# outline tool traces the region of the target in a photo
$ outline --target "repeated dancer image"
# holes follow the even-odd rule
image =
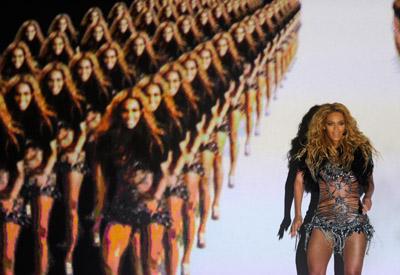
[[[310,223],[305,224],[306,238],[307,261],[310,274],[325,274],[330,257],[334,252],[343,256],[345,274],[361,274],[365,254],[374,232],[366,213],[372,207],[372,195],[374,190],[372,154],[376,152],[369,140],[357,127],[357,123],[345,106],[339,103],[322,105],[315,114],[310,123],[305,147],[296,156],[300,161],[294,184],[295,216],[291,228],[291,237],[295,236],[303,223],[301,205],[304,190],[319,190],[319,200],[317,208]]]
[[[141,92],[136,89],[132,91],[123,91],[115,96],[106,112],[98,129],[98,141],[96,150],[95,169],[98,198],[95,212],[97,221],[95,228],[99,226],[99,222],[104,218],[107,224],[103,240],[103,254],[106,274],[118,274],[121,258],[132,238],[135,248],[136,270],[141,267],[141,232],[147,232],[148,241],[147,274],[158,274],[159,266],[163,258],[163,239],[165,227],[169,227],[171,223],[169,214],[165,207],[163,196],[167,183],[167,179],[161,165],[163,149],[161,137],[163,133],[158,127]]]

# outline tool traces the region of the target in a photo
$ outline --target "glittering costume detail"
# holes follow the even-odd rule
[[[36,174],[28,176],[25,181],[24,187],[23,190],[22,190],[26,197],[31,198],[38,196],[47,196],[56,199],[60,198],[61,195],[58,189],[56,184],[57,178],[55,173],[52,173],[48,176],[46,184],[43,186],[39,186],[37,180],[38,180]]]
[[[204,151],[208,150],[214,153],[218,152],[218,144],[214,141],[212,141],[205,144],[202,144],[200,148],[200,151]]]
[[[189,192],[187,187],[183,181],[182,176],[180,176],[176,185],[172,187],[168,187],[165,192],[165,195],[167,198],[171,196],[176,196],[186,201],[189,199]]]
[[[71,172],[78,172],[84,175],[85,175],[89,172],[89,168],[85,160],[85,154],[81,153],[77,162],[73,164],[69,163],[66,155],[61,156],[60,161],[58,164],[58,171],[59,171],[64,174]]]
[[[310,223],[305,225],[306,233],[306,245],[314,228],[321,230],[332,245],[335,253],[343,254],[346,238],[355,232],[365,234],[368,246],[372,238],[374,230],[370,223],[367,215],[362,213],[362,206],[360,200],[360,185],[354,174],[351,170],[346,170],[327,161],[320,171],[318,177],[318,182],[320,190],[320,195],[318,207]]]
[[[12,211],[8,214],[4,212],[4,211],[0,206],[0,219],[4,222],[10,222],[23,226],[27,225],[31,223],[31,208],[30,204],[25,201],[21,196],[20,198],[18,198],[14,201],[14,205]],[[26,210],[29,209],[28,211]]]
[[[223,121],[216,129],[216,131],[222,132],[229,133],[230,129],[229,122],[227,116],[223,119]]]
[[[171,224],[171,218],[164,201],[161,201],[160,204],[155,213],[152,214],[145,203],[152,198],[148,193],[143,193],[139,191],[139,186],[153,180],[151,171],[144,169],[143,164],[138,161],[134,161],[131,165],[127,165],[123,168],[119,169],[117,173],[117,192],[113,198],[111,203],[106,212],[105,217],[108,221],[113,222],[130,225],[135,229],[142,228],[151,223],[159,223],[169,228]]]
[[[190,165],[186,164],[185,165],[183,169],[183,173],[186,173],[191,172],[196,173],[200,176],[204,176],[205,173],[204,168],[201,162],[200,156],[201,155],[197,153],[193,162],[194,163],[188,164]]]

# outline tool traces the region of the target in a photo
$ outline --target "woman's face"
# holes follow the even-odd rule
[[[215,16],[216,18],[220,18],[222,15],[222,11],[221,7],[217,7],[215,10]]]
[[[36,34],[36,30],[35,26],[31,24],[26,27],[25,34],[26,38],[28,41],[32,41],[35,38]]]
[[[91,24],[94,24],[98,22],[100,16],[99,15],[98,11],[92,11],[90,15],[90,20]]]
[[[228,43],[226,39],[222,38],[223,39],[219,39],[217,42],[216,48],[219,55],[221,57],[225,56],[228,50]]]
[[[60,32],[64,32],[66,31],[68,26],[67,19],[63,17],[61,17],[58,22],[58,29]]]
[[[201,13],[200,18],[200,22],[202,25],[206,25],[208,21],[208,17],[207,13],[203,13],[205,12]]]
[[[245,36],[245,31],[243,27],[240,27],[236,28],[236,29],[234,33],[234,37],[236,41],[240,43],[241,42],[244,40]]]
[[[58,70],[54,70],[50,72],[48,80],[48,87],[53,96],[60,94],[64,85],[64,80],[62,72]]]
[[[260,25],[263,25],[265,23],[266,19],[265,14],[262,12],[260,12],[258,16],[258,20]]]
[[[132,129],[136,126],[140,119],[141,115],[141,111],[139,102],[135,99],[128,99],[123,103],[121,116],[123,124],[127,129]]]
[[[89,59],[83,59],[79,62],[77,71],[79,78],[80,76],[81,81],[86,82],[90,78],[93,71],[93,67]]]
[[[328,113],[325,124],[326,133],[330,141],[335,145],[339,144],[339,143],[342,139],[346,129],[345,119],[342,113],[340,112],[333,112],[329,114]]]
[[[133,42],[133,46],[135,54],[138,56],[142,55],[145,49],[145,42],[143,38],[139,37]]]
[[[193,81],[195,78],[197,74],[197,67],[196,62],[192,60],[187,60],[184,65],[187,71],[187,78],[189,82]]]
[[[104,30],[102,26],[99,25],[95,27],[93,31],[93,37],[96,42],[100,42],[103,39],[104,35]]]
[[[186,2],[182,2],[179,6],[180,12],[181,14],[187,11],[187,7]]]
[[[190,19],[186,19],[182,21],[182,26],[181,24],[182,32],[186,34],[187,33],[189,32],[191,28],[191,24],[189,20]]]
[[[14,100],[19,110],[22,111],[22,112],[27,110],[30,105],[33,96],[32,93],[31,87],[26,83],[21,83],[16,86],[16,91],[14,96]]]
[[[61,55],[64,49],[65,45],[63,39],[60,37],[55,37],[53,41],[52,42],[52,48],[54,52],[54,54],[59,55]]]
[[[151,111],[154,112],[159,106],[161,102],[161,90],[159,86],[155,84],[151,84],[147,89],[147,93],[149,100],[149,106]]]
[[[124,11],[124,7],[122,5],[118,5],[116,9],[116,14],[117,18],[123,15]]]
[[[168,26],[164,28],[162,35],[165,42],[170,42],[172,40],[173,36],[173,29],[169,26]]]
[[[18,69],[22,67],[24,63],[25,59],[24,51],[20,48],[17,48],[13,50],[11,58],[11,61],[15,68]]]
[[[153,16],[152,16],[151,12],[146,12],[145,17],[145,22],[147,25],[151,24],[153,20]]]
[[[249,20],[246,26],[246,29],[247,33],[251,33],[250,34],[254,32],[255,28],[255,21],[253,20]]]
[[[200,52],[200,56],[202,60],[203,65],[205,70],[207,70],[211,64],[212,59],[211,52],[207,50],[203,50]]]
[[[118,28],[121,33],[125,33],[128,29],[128,20],[125,18],[124,18],[120,20],[118,26]]]
[[[165,14],[168,19],[172,14],[172,10],[170,6],[167,6],[165,10]]]
[[[169,91],[169,95],[171,96],[175,96],[179,89],[181,84],[181,81],[179,75],[176,71],[171,71],[166,75],[166,79],[168,82],[170,87]]]
[[[43,158],[43,151],[39,148],[30,147],[25,151],[24,156],[24,161],[25,165],[29,170],[33,170],[37,168],[42,164]]]
[[[73,143],[74,137],[74,132],[72,129],[66,128],[62,128],[58,130],[57,137],[57,142],[63,150],[69,146]]]
[[[100,123],[101,119],[101,115],[99,112],[95,111],[91,110],[93,111],[88,112],[86,116],[85,121],[87,125],[89,131],[91,131],[95,130]]]
[[[117,54],[115,50],[113,49],[107,49],[104,54],[103,61],[105,65],[108,70],[112,70],[115,66],[117,62]]]

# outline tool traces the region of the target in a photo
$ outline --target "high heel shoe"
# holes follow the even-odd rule
[[[205,237],[205,233],[201,232],[203,233],[200,233],[198,234],[198,238],[197,247],[203,249],[201,248],[205,248],[206,244]]]
[[[188,263],[182,263],[181,268],[181,275],[190,275],[190,264]]]
[[[229,175],[228,183],[228,187],[230,188],[234,188],[235,184],[235,179],[233,175]]]
[[[250,143],[246,143],[245,146],[244,150],[245,156],[250,156],[251,152],[251,148]]]
[[[215,220],[219,220],[220,216],[220,211],[219,206],[216,206],[216,205],[212,207],[212,219]]]
[[[260,124],[257,124],[255,127],[255,136],[259,136],[261,133],[261,129]]]
[[[67,261],[66,263],[65,261],[65,274],[68,275],[73,275],[73,266],[71,261]]]

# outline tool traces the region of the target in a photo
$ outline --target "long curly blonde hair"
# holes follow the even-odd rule
[[[354,158],[354,153],[356,149],[360,150],[364,158],[364,166],[365,170],[372,155],[377,152],[368,139],[358,128],[356,120],[352,116],[346,106],[340,103],[323,104],[311,119],[307,135],[307,142],[303,150],[301,150],[297,156],[298,159],[305,158],[305,162],[310,170],[312,176],[315,178],[318,170],[322,163],[326,160],[332,161],[342,166],[346,169],[350,169]],[[333,145],[326,133],[326,120],[329,114],[334,112],[338,112],[343,115],[345,122],[345,131],[338,148]]]

